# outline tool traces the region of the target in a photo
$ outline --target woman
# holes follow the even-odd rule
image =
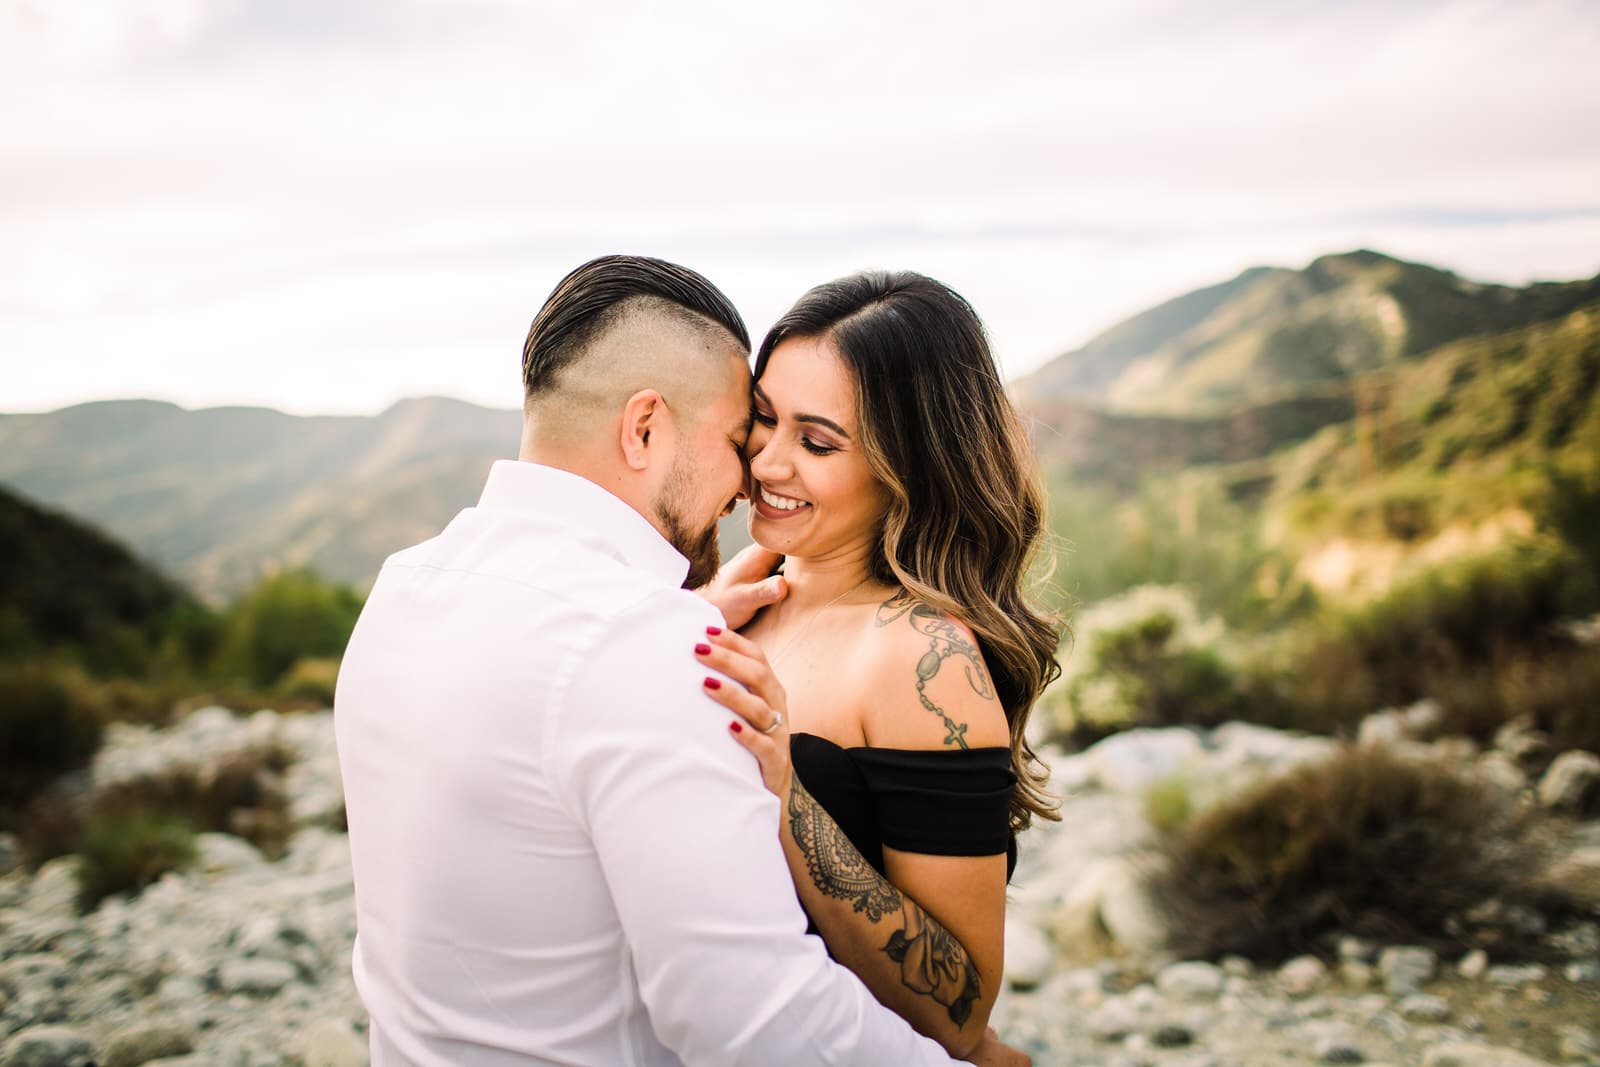
[[[1015,857],[1015,835],[1035,817],[1056,818],[1023,730],[1032,702],[1056,672],[1057,628],[1026,602],[1022,588],[1041,535],[1042,497],[1025,433],[1003,391],[981,324],[963,298],[934,280],[912,273],[863,273],[811,289],[773,328],[757,353],[750,446],[751,536],[783,557],[788,598],[756,616],[741,634],[716,633],[696,653],[742,686],[706,682],[708,693],[738,715],[729,727],[760,761],[764,782],[785,804],[781,834],[802,903],[835,958],[852,969],[883,1002],[960,1058],[981,1040],[1001,982],[1005,888]]]

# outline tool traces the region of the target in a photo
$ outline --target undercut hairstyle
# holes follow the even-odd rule
[[[728,298],[702,275],[679,265],[649,257],[613,255],[594,259],[576,268],[558,283],[533,320],[523,349],[522,374],[526,400],[533,400],[548,390],[561,371],[578,360],[590,344],[625,317],[629,309],[644,305],[654,311],[673,316],[692,329],[719,328],[735,339],[746,353],[751,347],[746,325]]]
[[[906,592],[967,625],[976,637],[1008,721],[1016,787],[1011,802],[1011,830],[1026,829],[1034,816],[1058,820],[1058,804],[1045,788],[1047,775],[1024,735],[1028,716],[1041,691],[1061,672],[1057,655],[1062,629],[1057,619],[1031,601],[1036,556],[1044,546],[1044,493],[1027,432],[1004,391],[981,321],[966,300],[939,281],[911,272],[863,272],[809,290],[773,327],[760,346],[753,373],[758,381],[777,345],[792,338],[828,341],[853,374],[863,454],[891,498],[868,564],[873,579]]]

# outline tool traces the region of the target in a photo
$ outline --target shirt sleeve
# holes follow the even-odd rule
[[[830,960],[819,940],[805,936],[806,925],[780,844],[778,800],[762,787],[757,764],[726,730],[731,715],[702,692],[705,671],[692,652],[707,626],[722,623],[714,608],[694,595],[672,590],[651,597],[616,620],[576,665],[560,701],[550,740],[571,812],[586,827],[619,914],[646,1010],[657,1036],[686,1063],[716,1067],[740,1065],[951,1065],[944,1050],[877,1003],[855,976]]]

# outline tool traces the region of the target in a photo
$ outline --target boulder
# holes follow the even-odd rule
[[[301,1061],[305,1067],[366,1067],[369,1053],[366,1041],[360,1038],[348,1024],[339,1019],[324,1019],[308,1028],[301,1040]]]
[[[1318,957],[1306,955],[1288,961],[1277,972],[1277,982],[1290,996],[1301,997],[1308,996],[1323,986],[1328,981],[1328,968]]]
[[[1196,733],[1186,729],[1136,729],[1116,734],[1092,746],[1085,754],[1097,780],[1104,789],[1114,792],[1137,794],[1170,777],[1187,763],[1197,758],[1202,751],[1202,745]]]
[[[1438,962],[1437,955],[1430,949],[1413,946],[1398,946],[1385,949],[1379,957],[1379,971],[1383,978],[1386,990],[1392,997],[1404,997],[1421,991],[1422,987],[1435,977]]]
[[[1537,793],[1541,805],[1550,810],[1574,814],[1586,814],[1600,807],[1600,756],[1581,750],[1572,750],[1562,754],[1554,760],[1538,784]]]
[[[103,1067],[138,1067],[153,1060],[187,1054],[194,1050],[193,1037],[184,1029],[168,1025],[147,1025],[125,1029],[111,1036],[103,1062]]]
[[[1031,989],[1040,985],[1050,976],[1055,964],[1054,948],[1048,936],[1036,926],[1020,918],[1008,916],[1005,922],[1004,976],[1007,983],[1016,989]]]
[[[1217,966],[1202,961],[1186,961],[1172,964],[1162,969],[1156,977],[1156,985],[1160,992],[1169,997],[1186,1000],[1210,1000],[1218,996],[1223,990],[1225,973]]]
[[[1462,1042],[1448,1042],[1430,1048],[1423,1054],[1422,1067],[1551,1067],[1547,1063],[1511,1049],[1481,1044]]]
[[[95,1067],[95,1052],[93,1044],[76,1030],[60,1026],[45,1025],[28,1027],[17,1032],[7,1041],[0,1052],[0,1067]]]

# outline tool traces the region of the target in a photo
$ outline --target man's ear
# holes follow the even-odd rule
[[[659,439],[668,418],[665,401],[655,389],[643,389],[633,394],[625,404],[621,423],[619,443],[625,460],[633,470],[643,470],[648,466],[650,445],[653,437]]]

